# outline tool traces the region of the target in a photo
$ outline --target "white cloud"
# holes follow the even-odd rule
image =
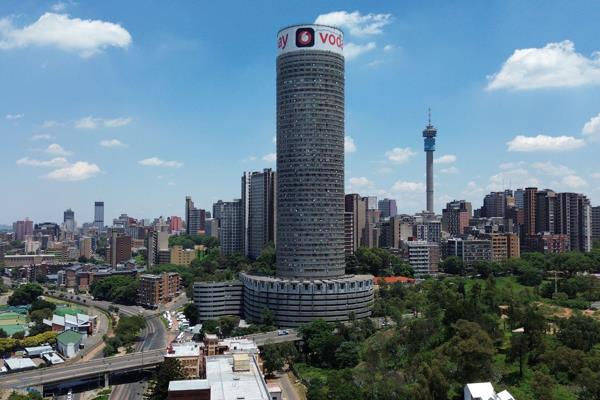
[[[542,174],[552,176],[561,176],[570,175],[575,172],[567,166],[554,164],[549,161],[547,162],[537,162],[532,164],[532,167],[538,171]]]
[[[590,58],[576,52],[573,42],[566,40],[558,43],[550,43],[542,48],[517,49],[503,65],[499,72],[488,77],[488,90],[503,89],[526,90],[532,89],[566,87],[574,87],[586,85],[595,85],[600,84],[600,52],[593,53]]]
[[[111,119],[96,118],[91,116],[87,116],[75,121],[75,127],[79,129],[96,129],[102,126],[106,128],[114,128],[124,126],[129,124],[133,119],[129,117],[123,117],[119,118]]]
[[[131,44],[132,38],[128,31],[118,24],[97,20],[85,20],[77,18],[70,18],[67,14],[45,13],[36,22],[22,28],[15,27],[10,18],[4,18],[0,20],[0,49],[6,50],[34,46],[54,47],[66,51],[72,51],[77,53],[82,57],[92,57],[108,47],[126,48]]]
[[[393,50],[394,50],[394,46],[390,44],[386,44],[388,45],[385,45],[383,49],[385,52],[389,52]]]
[[[456,162],[457,157],[455,155],[449,154],[445,154],[447,155],[442,155],[441,157],[434,159],[434,163],[437,164],[450,164]]]
[[[55,168],[67,166],[68,162],[66,158],[62,157],[57,157],[50,160],[42,160],[32,159],[28,157],[25,157],[17,160],[16,164],[19,165],[39,167],[51,167]]]
[[[345,153],[352,153],[356,152],[357,149],[353,138],[349,136],[345,136],[344,141],[344,147]]]
[[[263,161],[270,162],[270,163],[275,162],[277,158],[276,153],[271,153],[264,155],[262,158]]]
[[[7,114],[5,117],[5,119],[10,120],[15,120],[22,119],[24,116],[24,114],[20,113],[22,114]]]
[[[386,152],[385,155],[389,161],[394,163],[399,164],[407,162],[410,158],[416,154],[412,149],[407,147],[408,148],[394,148],[391,150]]]
[[[53,136],[49,134],[36,134],[31,137],[31,140],[49,140],[53,138]]]
[[[419,192],[423,191],[423,193],[426,189],[425,185],[421,182],[402,181],[398,180],[400,181],[395,182],[392,187],[392,191],[398,193],[415,192]]]
[[[344,55],[346,60],[351,60],[363,54],[371,51],[376,48],[376,42],[370,42],[363,44],[357,44],[349,42],[344,45]]]
[[[149,158],[138,161],[139,164],[143,166],[154,166],[167,167],[178,168],[184,165],[183,164],[183,163],[179,161],[166,161],[156,157],[153,157]]]
[[[83,161],[78,161],[73,164],[62,168],[57,169],[51,172],[44,176],[45,178],[53,180],[62,181],[79,181],[88,179],[100,173],[101,171],[99,167],[95,164],[90,163]]]
[[[368,178],[364,177],[351,177],[349,180],[349,184],[353,187],[365,187],[370,186],[373,184],[372,183]]]
[[[588,136],[595,139],[600,139],[600,113],[596,116],[591,118],[584,126],[582,131],[584,135]]]
[[[582,178],[576,175],[569,175],[562,178],[561,183],[565,186],[572,189],[579,189],[588,186],[588,183]]]
[[[483,188],[482,188],[474,181],[469,181],[465,189],[462,193],[464,195],[474,195],[478,194],[483,193]]]
[[[440,172],[446,174],[457,174],[461,171],[455,166],[449,166],[451,167],[441,169]]]
[[[534,176],[525,168],[516,168],[508,170],[504,170],[490,177],[487,189],[491,191],[501,191],[509,187],[518,187],[541,186],[540,180]]]
[[[548,151],[564,151],[573,150],[581,147],[584,145],[584,141],[571,136],[549,136],[545,135],[529,136],[518,135],[507,143],[508,147],[508,151],[515,152],[525,152]]]
[[[122,143],[120,140],[116,139],[105,139],[107,140],[102,140],[100,143],[101,146],[109,148],[120,147],[126,147],[126,144]]]
[[[52,120],[46,120],[48,121],[44,121],[42,125],[42,128],[51,128],[59,125],[60,124],[56,121]]]
[[[108,119],[103,120],[104,126],[108,128],[114,128],[129,125],[127,124],[131,123],[132,119],[131,117],[120,117],[122,118]]]
[[[526,163],[522,161],[518,161],[520,162],[509,162],[503,163],[499,165],[499,168],[503,170],[520,168],[524,166]]]
[[[596,179],[600,179],[600,172],[596,173],[592,173],[591,176],[592,178]]]
[[[344,11],[337,11],[319,15],[316,19],[314,23],[335,26],[347,31],[351,35],[360,37],[365,36],[381,34],[383,31],[383,27],[391,23],[392,19],[391,14],[383,14],[385,13],[375,14],[370,13],[363,16],[359,11],[350,12]]]
[[[62,146],[56,143],[52,143],[54,144],[50,144],[46,149],[45,152],[52,155],[63,156],[70,155],[71,153],[63,148]]]
[[[57,2],[50,7],[52,11],[57,12],[61,12],[66,10],[67,6],[67,4],[63,2]]]

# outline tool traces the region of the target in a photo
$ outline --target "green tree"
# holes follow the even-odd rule
[[[465,275],[465,268],[462,259],[455,256],[451,256],[444,259],[441,263],[441,267],[442,271],[449,274],[458,275]]]
[[[445,351],[449,357],[457,366],[456,373],[458,380],[464,382],[475,382],[488,379],[491,374],[492,368],[492,359],[495,352],[493,342],[487,333],[476,323],[463,320],[459,320],[453,326],[455,334],[445,345]]]
[[[275,322],[274,323],[274,318],[275,318],[273,313],[270,309],[266,308],[264,308],[261,313],[261,323],[266,326],[274,326]]]
[[[352,368],[357,365],[360,359],[359,354],[358,347],[356,343],[347,341],[341,343],[335,352],[335,363],[338,368]]]
[[[272,376],[274,372],[283,369],[284,363],[284,359],[277,345],[265,345],[263,348],[262,355],[264,362],[264,367],[267,374],[268,375]]]
[[[555,400],[554,389],[556,385],[556,382],[552,376],[542,371],[539,370],[534,372],[532,381],[531,386],[536,399],[539,400]]]
[[[235,328],[238,326],[240,319],[238,316],[230,315],[226,315],[228,316],[223,316],[219,318],[218,322],[220,331],[223,337],[229,337]]]
[[[559,322],[559,331],[557,336],[560,341],[567,346],[573,349],[577,349],[585,352],[590,351],[596,344],[600,343],[600,322],[597,321],[589,317],[576,315],[572,317]]]
[[[159,367],[153,378],[155,385],[148,399],[151,400],[165,400],[168,396],[168,390],[169,382],[176,380],[181,380],[187,378],[180,363],[176,358],[165,358],[164,362]]]
[[[191,303],[187,303],[184,307],[183,312],[186,318],[192,326],[197,324],[199,319],[198,318],[198,312],[196,307],[194,303],[190,302]]]
[[[36,299],[43,294],[43,290],[41,286],[37,284],[25,284],[16,289],[13,293],[8,299],[8,304],[12,306],[32,304]]]
[[[219,329],[219,325],[217,320],[206,320],[202,322],[202,335],[207,334],[214,334],[218,333]]]

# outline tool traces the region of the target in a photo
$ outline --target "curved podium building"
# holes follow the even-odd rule
[[[241,279],[244,285],[244,312],[248,320],[259,320],[265,307],[273,311],[277,323],[282,326],[294,326],[318,318],[334,321],[347,320],[352,313],[358,318],[369,316],[373,298],[372,276],[345,276],[344,231],[344,120],[345,116],[343,34],[339,29],[321,25],[297,25],[284,28],[278,33],[277,80],[277,270],[275,278],[243,274]]]

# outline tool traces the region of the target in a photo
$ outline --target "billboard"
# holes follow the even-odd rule
[[[277,38],[278,54],[279,55],[294,51],[313,50],[329,51],[343,56],[343,34],[341,30],[332,27],[321,25],[298,25],[285,28],[279,31]]]

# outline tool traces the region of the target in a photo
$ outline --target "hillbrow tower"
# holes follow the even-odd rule
[[[244,285],[244,312],[247,319],[259,321],[265,308],[271,310],[279,326],[295,326],[319,318],[334,321],[348,320],[352,314],[358,318],[369,316],[373,297],[372,276],[345,276],[344,231],[344,152],[345,88],[343,42],[343,31],[333,27],[320,25],[295,25],[280,30],[277,37],[278,54],[276,63],[277,77],[277,225],[276,233],[277,263],[276,277],[263,277],[242,273]]]
[[[424,144],[424,150],[426,154],[426,211],[430,213],[434,213],[434,188],[433,165],[433,156],[435,149],[435,143],[437,134],[437,130],[431,123],[431,111],[429,108],[428,115],[428,124],[423,132]]]

